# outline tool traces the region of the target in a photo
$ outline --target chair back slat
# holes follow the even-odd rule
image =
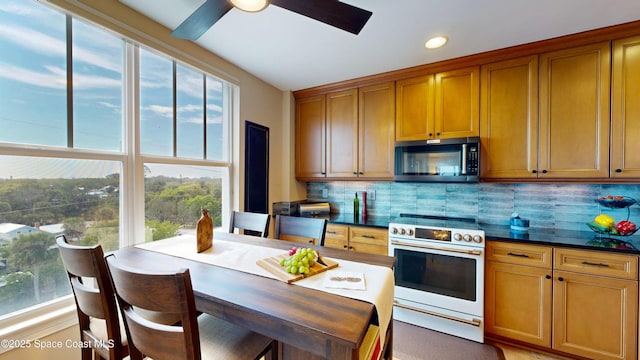
[[[311,238],[316,239],[319,245],[324,245],[324,241],[327,222],[326,219],[315,218],[293,217],[292,216],[276,215],[275,236],[278,239],[291,239],[292,237],[307,238]]]
[[[84,313],[89,316],[101,319],[105,319],[105,307],[102,301],[102,295],[98,289],[87,286],[77,278],[72,278],[71,281],[72,286],[75,296],[77,305],[82,311]]]
[[[262,237],[267,237],[270,218],[269,214],[246,212],[232,211],[229,228],[229,233],[233,233],[237,229],[248,230],[256,233]]]
[[[151,273],[118,264],[116,257],[108,256],[107,260],[120,306],[123,312],[128,335],[133,354],[139,352],[152,358],[173,360],[182,359],[200,359],[200,344],[194,296],[190,276],[188,269],[175,272]],[[180,320],[178,324],[170,325],[156,322],[141,315],[139,309],[149,310],[164,314],[179,314]]]

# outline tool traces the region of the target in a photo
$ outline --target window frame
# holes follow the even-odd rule
[[[122,146],[121,151],[105,151],[73,148],[69,147],[73,137],[69,140],[66,147],[47,146],[30,144],[0,143],[0,153],[9,156],[19,156],[116,161],[122,164],[120,197],[119,224],[120,247],[131,246],[145,241],[145,206],[144,163],[152,163],[214,167],[223,170],[222,213],[223,224],[227,222],[237,194],[233,189],[233,179],[234,163],[237,159],[234,149],[234,124],[238,123],[239,99],[239,87],[236,81],[220,75],[225,73],[200,61],[193,61],[204,66],[198,66],[185,62],[181,58],[194,59],[190,55],[177,49],[172,48],[158,40],[152,42],[157,46],[128,37],[125,31],[119,30],[122,25],[105,15],[94,14],[101,20],[112,22],[113,26],[105,26],[77,13],[45,1],[37,1],[66,15],[68,25],[74,18],[110,32],[121,38],[123,42],[123,59]],[[221,81],[224,87],[223,114],[226,118],[226,124],[223,128],[223,150],[227,157],[225,161],[146,155],[140,153],[139,66],[139,46],[145,46],[157,53],[203,74],[204,87],[206,93],[206,78],[210,77]],[[73,295],[71,294],[15,312],[0,317],[0,337],[28,341],[45,336],[77,324],[77,319]],[[204,111],[205,151],[206,155],[206,107]],[[0,348],[0,354],[12,349]],[[72,107],[68,118],[74,116]],[[67,131],[73,132],[72,128]]]

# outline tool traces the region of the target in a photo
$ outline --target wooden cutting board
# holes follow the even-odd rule
[[[273,274],[279,279],[288,283],[291,283],[316,274],[326,271],[326,270],[338,267],[338,263],[329,259],[322,257],[321,259],[328,265],[326,266],[317,262],[311,267],[308,274],[293,274],[287,273],[285,268],[280,265],[280,260],[288,257],[288,254],[283,254],[256,261],[256,264],[266,270]]]

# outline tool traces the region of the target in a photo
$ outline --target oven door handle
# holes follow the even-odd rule
[[[432,246],[417,244],[411,243],[407,243],[395,240],[391,240],[391,245],[397,245],[411,247],[421,248],[425,249],[443,251],[448,252],[452,252],[466,254],[475,255],[479,256],[483,254],[481,250],[465,250],[448,248]]]
[[[438,317],[446,319],[463,323],[474,326],[479,327],[481,326],[481,320],[476,319],[470,320],[460,318],[452,316],[429,311],[411,306],[405,305],[400,303],[396,300],[393,301],[394,306],[422,313],[429,315]]]

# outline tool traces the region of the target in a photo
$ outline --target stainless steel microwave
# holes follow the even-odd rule
[[[459,138],[415,141],[395,142],[395,164],[394,181],[450,182],[478,182],[479,176],[480,152],[480,144],[479,137]]]

